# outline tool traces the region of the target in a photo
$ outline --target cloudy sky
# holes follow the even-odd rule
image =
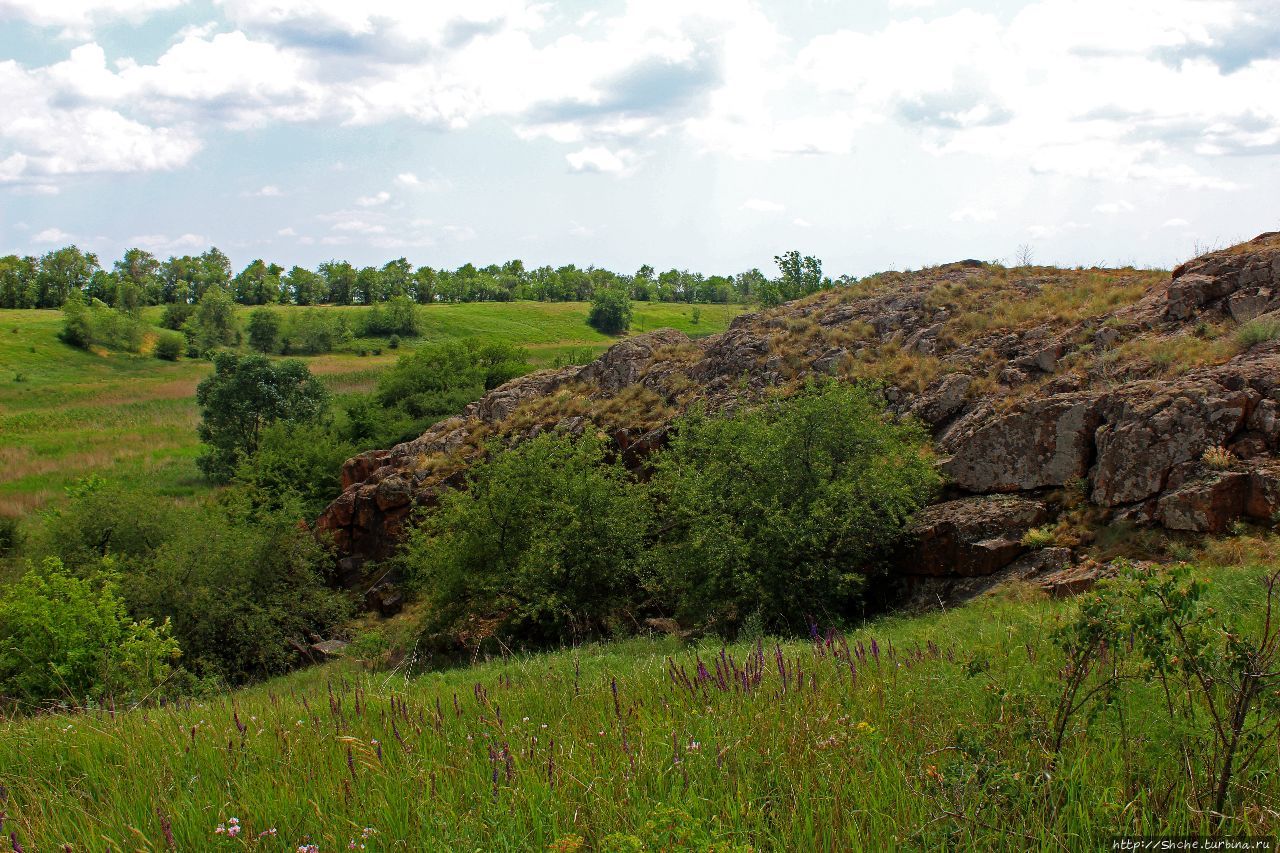
[[[592,263],[629,272],[641,263],[723,272],[770,266],[773,254],[792,247],[823,257],[828,273],[862,273],[966,258],[1011,259],[1025,243],[1040,262],[1172,265],[1202,246],[1280,229],[1280,0],[639,0],[597,3],[508,0],[0,0],[0,253],[38,254],[71,241],[111,259],[133,244],[167,257],[218,245],[240,266],[256,257],[307,265],[335,257],[368,264],[403,255],[416,264],[455,266],[463,262]]]

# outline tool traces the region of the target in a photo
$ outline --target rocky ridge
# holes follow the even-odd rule
[[[727,332],[695,341],[669,329],[625,339],[590,364],[536,372],[501,386],[411,442],[355,456],[343,466],[343,493],[317,520],[316,529],[335,543],[344,581],[358,584],[364,561],[391,554],[414,506],[431,506],[443,490],[458,486],[488,440],[516,441],[548,429],[604,431],[630,465],[662,445],[674,419],[696,400],[716,410],[798,387],[814,376],[879,379],[893,411],[922,419],[934,433],[940,465],[950,483],[944,500],[921,514],[915,544],[899,561],[902,576],[920,580],[989,577],[1027,558],[1021,537],[1029,529],[1056,525],[1056,544],[1075,545],[1073,528],[1119,521],[1201,533],[1220,533],[1240,518],[1272,521],[1280,508],[1280,234],[1274,233],[1184,263],[1170,275],[1134,270],[1007,269],[970,260],[912,273],[889,273],[734,320]]]

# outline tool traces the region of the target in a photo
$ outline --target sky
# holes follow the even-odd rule
[[[1280,0],[621,0],[599,3],[508,0],[0,0],[0,253],[39,254],[72,242],[109,262],[134,245],[164,257],[220,247],[238,268],[259,257],[288,266],[342,258],[362,266],[404,256],[416,265],[455,267],[465,262],[598,265],[626,273],[644,264],[728,274],[756,267],[771,271],[773,255],[793,248],[823,259],[826,273],[860,275],[969,258],[1012,261],[1025,251],[1039,263],[1171,266],[1205,249],[1280,229]]]

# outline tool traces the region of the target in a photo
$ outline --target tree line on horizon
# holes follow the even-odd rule
[[[0,256],[0,308],[61,308],[73,294],[127,311],[150,305],[197,304],[212,287],[224,290],[239,305],[371,305],[402,297],[420,304],[522,300],[545,301],[590,301],[603,291],[625,293],[631,300],[696,303],[761,303],[767,306],[837,284],[823,275],[820,260],[791,251],[776,257],[781,276],[773,280],[757,269],[727,276],[672,269],[661,273],[646,264],[630,275],[592,266],[582,268],[569,264],[556,268],[547,265],[530,269],[519,259],[483,267],[468,263],[454,270],[415,266],[402,257],[377,266],[356,267],[345,261],[326,261],[313,270],[296,265],[289,269],[257,258],[235,275],[228,257],[215,247],[199,255],[172,256],[163,261],[141,248],[131,248],[108,269],[95,254],[70,245],[39,256]]]

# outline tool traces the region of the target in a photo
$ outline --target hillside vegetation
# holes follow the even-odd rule
[[[189,496],[206,489],[193,462],[197,454],[195,387],[211,370],[209,361],[182,359],[173,363],[142,355],[103,349],[88,351],[63,344],[57,337],[64,318],[56,311],[0,310],[0,462],[0,515],[19,516],[46,504],[75,480],[96,472],[131,486],[171,496]],[[405,340],[405,346],[467,339],[515,344],[528,349],[532,367],[592,358],[615,340],[586,325],[588,307],[584,302],[440,304],[420,309],[421,337]],[[337,394],[372,390],[378,374],[398,359],[383,339],[355,339],[338,352],[304,358],[312,372]],[[637,303],[632,328],[636,333],[671,326],[695,335],[719,332],[742,309],[738,306],[700,306],[698,322],[693,322],[693,307],[679,303]],[[162,309],[150,308],[143,315],[148,324],[159,324]],[[363,309],[336,307],[317,310],[355,316]],[[306,309],[282,306],[272,309],[286,316]],[[241,324],[250,311],[239,309]]]

